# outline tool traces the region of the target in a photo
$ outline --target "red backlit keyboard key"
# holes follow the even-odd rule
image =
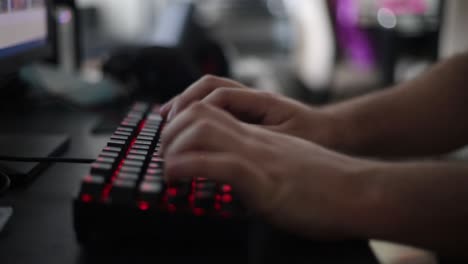
[[[133,166],[142,167],[143,165],[143,161],[135,160],[130,160],[126,159],[128,160],[124,160],[123,165],[128,166]]]
[[[119,126],[121,127],[118,127],[116,131],[120,131],[125,132],[133,133],[134,129],[135,128],[125,127]]]
[[[139,200],[145,201],[151,204],[155,204],[159,202],[163,196],[164,192],[164,184],[161,182],[149,182],[145,181],[140,184],[139,191]]]
[[[136,173],[126,172],[121,172],[117,174],[117,179],[124,180],[128,180],[137,181],[139,177],[140,176]]]
[[[145,156],[141,155],[129,155],[128,154],[127,159],[132,160],[136,160],[143,161],[147,158]]]
[[[196,191],[194,195],[194,207],[198,208],[202,208],[208,210],[213,208],[215,203],[215,194],[214,192],[206,191]]]
[[[89,195],[92,197],[97,199],[100,195],[102,191],[106,180],[105,176],[99,175],[89,175],[84,178],[83,177],[80,194],[82,195],[85,194]]]
[[[123,140],[110,140],[107,145],[111,147],[117,147],[122,148],[126,146],[127,144],[127,142]]]
[[[110,197],[112,202],[123,203],[129,204],[134,202],[134,190],[136,187],[136,181],[126,180],[122,180],[118,179],[114,181],[110,194]]]
[[[98,174],[107,176],[111,174],[112,172],[112,168],[113,168],[112,164],[96,162],[94,162],[91,166],[91,173],[94,174]]]
[[[141,167],[128,166],[126,165],[124,166],[122,166],[121,169],[122,172],[130,173],[134,173],[139,174],[141,171]]]
[[[115,164],[116,162],[117,161],[113,158],[109,157],[98,157],[96,161],[102,163]]]
[[[115,158],[119,157],[119,153],[115,152],[104,152],[100,153],[99,157],[110,158]]]
[[[141,135],[140,134],[137,138],[137,140],[141,140],[152,141],[154,140],[154,137],[145,136]]]
[[[140,155],[145,155],[145,156],[149,153],[147,152],[149,151],[145,150],[132,149],[128,152],[131,154]]]
[[[116,147],[106,146],[103,150],[103,152],[113,152],[118,153],[122,151],[122,148],[120,147]]]
[[[131,132],[121,131],[117,131],[113,134],[115,135],[122,136],[130,137],[132,134]]]
[[[136,139],[135,144],[146,145],[151,145],[152,143],[151,141],[145,140],[137,140]]]
[[[130,138],[127,136],[117,135],[113,135],[112,137],[111,135],[111,140],[121,140],[126,141]]]
[[[136,144],[134,145],[133,145],[132,149],[143,150],[149,150],[150,148],[150,146],[148,145],[144,145]]]
[[[144,181],[153,182],[163,182],[164,180],[162,175],[163,174],[159,175],[146,174],[144,177]]]

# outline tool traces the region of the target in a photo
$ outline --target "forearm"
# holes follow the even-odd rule
[[[362,97],[323,108],[323,110],[335,119],[333,130],[333,140],[330,147],[350,153],[369,155],[424,155],[437,154],[450,151],[468,143],[468,55],[463,55],[448,60],[436,66],[418,79],[400,85],[394,88],[378,92]]]
[[[467,247],[468,243],[468,165],[443,163],[424,163],[379,163],[372,167],[363,175],[368,181],[363,189],[361,199],[357,199],[355,210],[349,218],[351,229],[357,236],[387,240],[419,246],[434,250],[440,254],[468,257]]]

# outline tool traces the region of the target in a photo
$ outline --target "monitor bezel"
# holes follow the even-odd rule
[[[19,71],[21,67],[29,63],[33,62],[37,60],[46,58],[51,55],[52,49],[50,38],[51,37],[50,26],[51,21],[50,12],[51,2],[48,0],[45,1],[46,6],[47,28],[47,33],[43,44],[37,47],[32,48],[14,55],[0,58],[0,80],[3,76],[13,74]]]

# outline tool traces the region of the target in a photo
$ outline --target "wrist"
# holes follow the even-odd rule
[[[339,216],[340,225],[346,235],[352,238],[365,239],[373,237],[372,227],[375,226],[374,221],[378,218],[374,214],[376,210],[381,202],[382,190],[382,184],[379,175],[379,171],[385,166],[383,162],[352,158],[354,161],[352,166],[345,165],[343,176],[343,189],[345,190],[340,198],[343,202],[337,210],[341,213]]]
[[[331,149],[346,153],[359,153],[358,147],[360,144],[358,138],[358,128],[355,127],[355,122],[351,122],[341,115],[335,111],[330,107],[325,107],[318,110],[322,118],[323,129],[320,136],[320,140],[321,144]]]

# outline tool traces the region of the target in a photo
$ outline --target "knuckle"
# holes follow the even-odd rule
[[[221,99],[221,100],[229,97],[231,91],[232,90],[226,87],[221,87],[213,91],[213,97],[217,99]]]
[[[203,84],[214,82],[212,81],[216,81],[220,78],[218,77],[210,74],[206,74],[208,75],[205,75],[200,79],[201,83],[205,83]]]
[[[184,100],[184,96],[183,95],[179,95],[173,99],[173,104],[172,108],[176,110],[179,110],[182,102]]]
[[[208,107],[207,106],[204,102],[202,102],[198,101],[200,102],[194,102],[189,108],[190,112],[194,114],[200,114],[206,111]]]
[[[206,119],[202,119],[195,122],[194,129],[196,133],[200,133],[200,134],[204,133],[208,133],[214,129],[215,127],[212,122]]]

